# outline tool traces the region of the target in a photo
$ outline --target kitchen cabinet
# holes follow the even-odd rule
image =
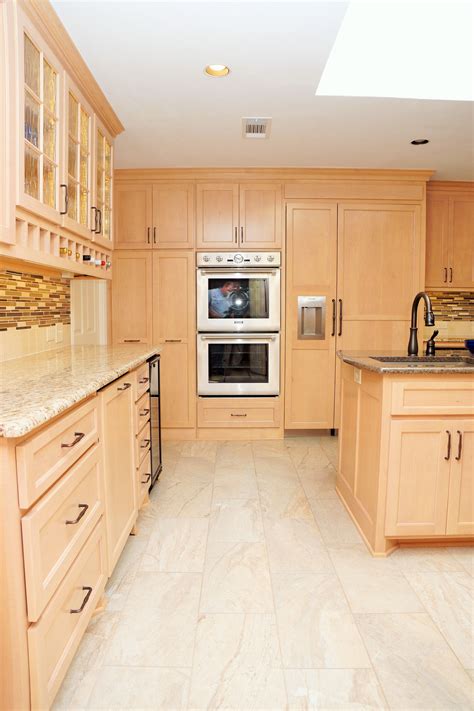
[[[449,430],[453,437],[452,449],[446,530],[447,534],[462,535],[474,535],[474,421],[466,418],[456,421],[449,421]]]
[[[282,216],[282,189],[279,183],[251,183],[245,184],[223,183],[197,184],[197,247],[208,248],[275,249],[281,248]]]
[[[110,576],[127,540],[136,519],[138,509],[137,494],[137,481],[134,450],[135,442],[134,419],[134,404],[132,396],[132,374],[127,374],[104,388],[101,393],[102,444],[104,480],[104,493],[106,516],[108,571]]]
[[[189,183],[167,183],[139,184],[125,183],[117,183],[116,190],[117,213],[115,228],[115,247],[121,249],[144,248],[189,248],[194,246],[194,186]]]
[[[187,428],[195,426],[196,378],[195,311],[195,278],[194,255],[192,251],[172,250],[164,250],[153,253],[153,341],[163,346],[160,363],[162,403],[161,415],[163,428]]]
[[[446,291],[460,289],[472,289],[474,285],[474,191],[468,189],[469,184],[456,187],[449,183],[429,184],[427,199],[426,269],[426,288],[441,288]]]
[[[119,343],[136,342],[152,344],[152,272],[153,256],[151,250],[138,250],[136,251],[117,251],[114,256],[114,268],[112,288],[112,329],[114,342]]]
[[[93,240],[105,246],[112,242],[113,206],[112,202],[113,196],[113,146],[111,138],[97,117],[94,119],[94,135],[95,139],[94,146],[93,179],[94,190],[93,207],[94,215]]]

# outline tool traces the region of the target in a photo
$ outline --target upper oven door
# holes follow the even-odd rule
[[[255,268],[238,271],[234,269],[215,269],[197,268],[197,328],[201,332],[278,332],[280,328],[280,270],[276,268],[259,269]]]

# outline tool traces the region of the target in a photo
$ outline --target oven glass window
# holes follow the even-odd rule
[[[269,307],[268,294],[269,282],[268,277],[250,278],[221,279],[208,278],[208,318],[247,319],[255,318],[260,319],[269,317]]]
[[[209,382],[220,383],[269,383],[269,344],[233,343],[209,344]]]

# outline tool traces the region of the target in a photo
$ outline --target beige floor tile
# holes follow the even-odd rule
[[[290,456],[297,469],[304,468],[302,469],[317,468],[322,469],[330,464],[330,460],[322,448],[319,444],[315,445],[300,444],[299,446],[289,446],[288,449]]]
[[[317,524],[320,530],[325,543],[329,545],[336,545],[356,544],[361,543],[361,538],[354,524],[339,499],[320,499],[310,498],[309,502]]]
[[[474,668],[474,582],[467,572],[458,573],[411,572],[406,574],[408,580],[422,602],[431,617],[464,667],[469,668]]]
[[[216,501],[213,505],[210,519],[209,534],[209,541],[250,542],[263,542],[263,527],[261,518],[260,507],[258,499],[229,499],[221,501]]]
[[[392,553],[390,557],[397,565],[401,571],[406,572],[463,572],[464,568],[461,562],[451,553],[449,548],[433,547],[435,548],[417,548],[401,547]]]
[[[402,573],[391,558],[374,558],[363,544],[355,546],[335,548],[328,548],[333,563],[352,610],[359,613],[424,612],[424,608],[419,599]]]
[[[295,669],[285,671],[285,675],[290,711],[310,711],[318,709],[336,709],[347,711],[351,709],[364,710],[378,710],[388,708],[376,676],[372,669]]]
[[[254,461],[254,456],[251,442],[224,441],[226,442],[219,442],[216,455],[216,466],[232,466],[253,467]]]
[[[466,546],[464,547],[450,547],[449,550],[451,554],[455,557],[457,561],[461,563],[466,571],[471,575],[474,575],[474,546]]]
[[[199,621],[189,704],[189,709],[240,709],[260,711],[266,709],[273,711],[285,709],[287,704],[284,680],[279,653],[278,639],[273,615],[204,615]]]
[[[112,574],[107,583],[105,593],[107,600],[107,611],[121,611],[126,603],[129,593],[137,572],[148,542],[148,537],[139,535],[137,536],[130,536]]]
[[[442,636],[433,623],[428,614],[368,614],[355,617],[390,708],[405,711],[413,709],[431,710],[436,709],[472,709],[472,683]]]
[[[140,564],[140,570],[150,572],[202,572],[204,568],[204,562],[208,530],[208,519],[188,518],[173,518],[171,519],[158,519],[155,528],[151,534]]]
[[[200,609],[200,613],[268,613],[274,611],[273,599],[265,543],[233,542],[215,542],[209,544],[204,575]]]
[[[267,517],[291,519],[301,519],[311,521],[315,521],[307,498],[301,485],[297,479],[289,482],[275,484],[275,482],[261,481],[259,478],[258,483],[262,513]]]
[[[210,515],[212,496],[212,482],[186,478],[179,480],[174,480],[168,483],[158,490],[150,507],[151,509],[150,514],[163,518],[187,517],[190,518],[204,518]]]
[[[474,683],[474,669],[467,669],[465,670],[469,676],[472,680]]]
[[[242,470],[237,468],[227,466],[217,468],[214,480],[213,500],[216,501],[230,499],[245,499],[258,498],[258,494],[257,481],[253,469]]]
[[[89,709],[133,709],[137,710],[152,709],[156,711],[174,711],[187,708],[191,669],[137,667],[133,668],[115,667],[104,667],[99,674],[89,702]]]
[[[202,575],[192,573],[148,573],[138,572],[128,598],[127,603],[106,651],[104,662],[104,666],[151,666],[184,667],[191,666],[193,644],[196,628]]]
[[[297,469],[297,473],[306,495],[308,499],[313,498],[338,498],[335,490],[336,480],[336,469],[331,463],[324,467],[314,467],[310,463],[299,466]]]
[[[371,665],[339,582],[335,574],[307,573],[296,574],[274,574],[272,577],[283,663],[286,668],[367,668]]]
[[[306,571],[321,572],[334,572],[333,567],[319,531],[313,520],[272,518],[264,517],[264,529],[270,565],[272,572],[302,572]]]
[[[214,477],[215,469],[215,463],[212,461],[204,457],[187,457],[181,456],[181,457],[176,464],[171,478],[180,480],[184,482],[198,480],[204,482],[212,482]]]
[[[201,440],[197,440],[193,441],[186,441],[182,443],[181,452],[181,458],[206,459],[212,462],[215,462],[218,444],[217,442]]]
[[[300,483],[296,469],[290,459],[280,459],[276,458],[267,458],[260,460],[256,460],[255,468],[257,479],[259,485],[273,488],[283,486],[296,485]]]
[[[252,449],[255,460],[263,458],[290,458],[285,440],[261,440],[252,442]]]

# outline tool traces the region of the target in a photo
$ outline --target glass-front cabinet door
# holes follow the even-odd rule
[[[95,229],[93,229],[94,239],[107,245],[112,241],[112,199],[113,177],[113,148],[111,139],[96,119],[95,138],[95,197],[93,207],[93,211],[95,214]]]
[[[63,225],[87,238],[91,238],[95,225],[92,219],[92,136],[93,114],[79,92],[66,81],[67,87],[65,104],[67,133],[65,144],[64,177],[61,185],[65,198],[65,203],[63,209]]]
[[[21,83],[20,89],[20,120],[24,130],[20,138],[19,185],[18,203],[22,206],[57,222],[61,208],[59,190],[59,174],[61,126],[61,98],[60,88],[62,73],[59,63],[47,49],[40,44],[39,38],[33,29],[25,27],[21,35],[22,45],[19,60]]]

